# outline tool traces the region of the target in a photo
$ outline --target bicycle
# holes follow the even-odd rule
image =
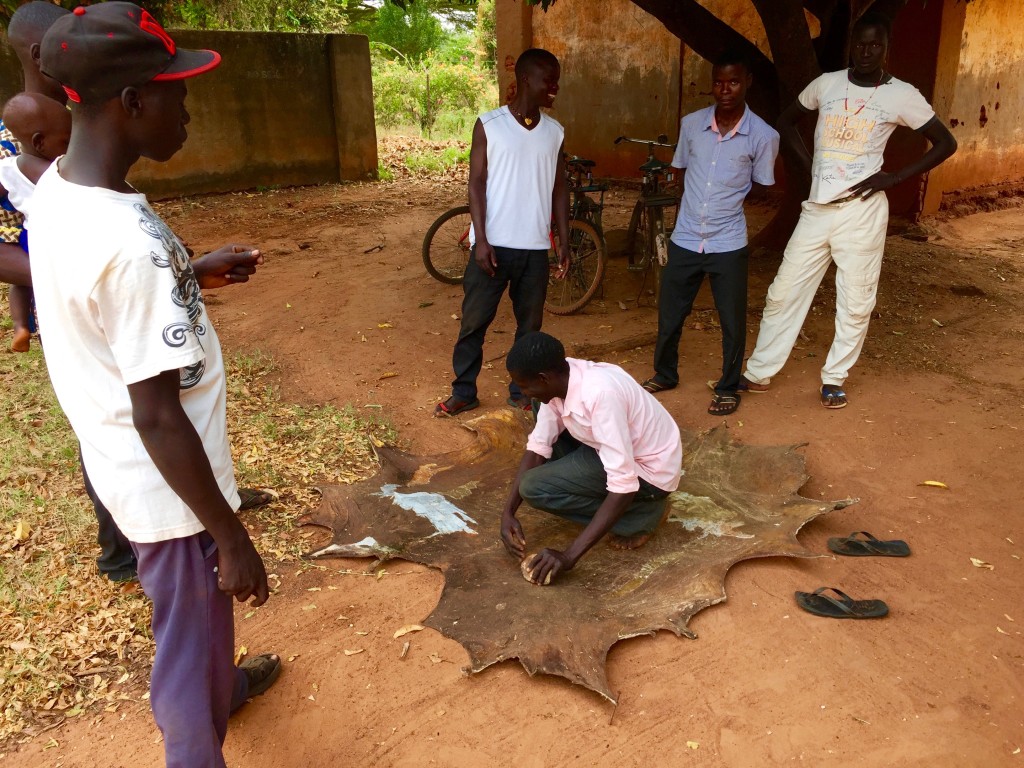
[[[557,233],[552,232],[552,247],[549,253],[551,270],[544,310],[557,315],[567,315],[579,311],[591,300],[601,286],[607,261],[607,249],[601,221],[607,184],[594,184],[592,173],[594,161],[573,156],[566,159],[566,169],[571,196],[570,213],[570,265],[563,279],[555,277],[557,267]],[[599,192],[599,198],[595,200],[587,195]]]
[[[470,256],[469,232],[471,221],[469,205],[461,205],[453,208],[441,214],[433,223],[427,231],[422,246],[422,256],[425,267],[430,275],[441,282],[449,284],[461,284]]]
[[[554,273],[557,268],[557,235],[552,231],[549,258],[552,268],[545,308],[551,314],[566,315],[578,311],[590,300],[600,287],[607,260],[607,250],[601,224],[601,217],[607,185],[593,184],[592,173],[593,161],[573,157],[566,160],[566,170],[572,196],[570,207],[570,265],[564,278],[555,278]],[[470,256],[469,232],[471,220],[468,204],[452,208],[440,215],[426,232],[422,247],[422,258],[428,274],[445,284],[461,284]],[[598,201],[592,200],[587,193],[601,193]]]
[[[645,145],[648,149],[648,159],[638,168],[643,174],[640,194],[634,206],[627,231],[627,270],[644,273],[637,299],[642,295],[648,274],[653,272],[653,286],[656,305],[660,290],[661,268],[667,264],[668,252],[668,235],[665,222],[665,208],[678,206],[678,197],[662,190],[661,175],[666,176],[665,181],[672,181],[673,173],[669,171],[670,163],[659,160],[655,155],[655,146],[675,150],[675,144],[669,144],[667,136],[662,134],[655,140],[636,139],[620,136],[614,140],[615,145],[624,142]]]

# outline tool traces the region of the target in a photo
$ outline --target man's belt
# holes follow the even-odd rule
[[[836,207],[840,207],[850,202],[863,199],[862,195],[858,193],[852,193],[850,194],[830,202],[825,203],[821,203],[821,205]]]

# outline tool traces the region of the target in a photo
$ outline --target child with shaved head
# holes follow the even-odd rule
[[[22,147],[22,154],[0,158],[0,203],[7,211],[21,213],[21,225],[16,235],[19,244],[27,254],[27,204],[38,180],[55,158],[65,153],[70,139],[71,117],[65,106],[41,93],[19,93],[7,102],[3,110],[3,123]],[[14,333],[11,349],[16,352],[29,351],[32,329],[32,290],[29,286],[11,285],[9,291],[9,301]]]

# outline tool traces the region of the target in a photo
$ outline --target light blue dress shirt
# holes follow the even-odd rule
[[[738,124],[724,136],[719,133],[715,119],[715,105],[682,117],[679,139],[672,166],[686,169],[683,200],[671,239],[677,245],[690,251],[718,253],[738,250],[748,243],[743,203],[754,182],[767,186],[774,184],[774,166],[779,148],[779,134],[747,107]]]

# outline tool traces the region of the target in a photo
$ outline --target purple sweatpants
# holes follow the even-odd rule
[[[232,598],[218,589],[216,568],[218,561],[217,546],[206,531],[188,537],[155,543],[131,543],[138,559],[138,574],[142,587],[154,605],[152,626],[156,647],[150,686],[150,698],[155,720],[163,735],[167,768],[225,768],[222,748],[230,713],[246,700],[248,689],[247,677],[233,664],[234,638]]]

